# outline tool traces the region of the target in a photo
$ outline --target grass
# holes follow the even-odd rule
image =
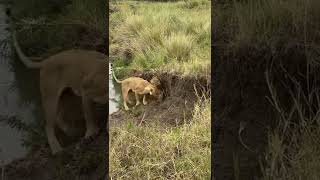
[[[318,9],[320,6],[320,2],[316,0],[310,0],[306,1],[300,0],[285,1],[279,0],[270,0],[266,1],[262,0],[248,0],[247,3],[236,1],[231,2],[226,5],[217,4],[215,11],[213,12],[216,17],[215,22],[216,32],[214,43],[219,44],[223,43],[233,51],[239,51],[248,46],[262,50],[265,48],[276,48],[280,46],[286,47],[294,44],[303,45],[306,41],[311,45],[319,41],[319,34],[317,30],[320,26],[319,16],[320,16]]]
[[[270,94],[265,94],[270,98],[271,106],[275,108],[276,120],[276,129],[270,129],[268,144],[262,165],[263,179],[319,179],[320,175],[319,151],[319,136],[320,126],[318,118],[318,114],[320,107],[318,103],[318,86],[319,52],[318,48],[320,37],[318,31],[320,26],[319,13],[320,2],[316,0],[293,0],[289,1],[277,0],[250,0],[246,1],[231,1],[224,3],[217,3],[214,13],[214,42],[216,61],[220,65],[216,71],[226,76],[230,75],[231,79],[224,79],[220,84],[216,83],[216,87],[229,87],[223,83],[237,82],[238,84],[249,82],[256,77],[260,78],[255,85],[261,83],[265,84],[246,94],[252,98],[245,98],[244,103],[254,106],[251,101],[255,93],[265,92],[269,86]],[[234,75],[228,72],[232,66],[227,64],[235,59],[240,60],[232,65],[240,71],[234,74],[237,79],[232,79]],[[268,69],[267,84],[263,78],[263,69]],[[232,100],[237,97],[229,95]]]
[[[145,126],[135,125],[132,120],[128,120],[122,124],[110,129],[109,171],[111,179],[125,179],[129,178],[138,179],[144,178],[153,179],[210,179],[211,165],[210,167],[211,148],[211,130],[210,126],[211,122],[211,109],[210,102],[208,99],[202,102],[198,102],[195,106],[193,112],[193,117],[190,123],[186,123],[180,126],[174,127],[164,127],[159,120]]]
[[[125,61],[125,67],[129,69],[146,70],[176,71],[188,75],[209,75],[211,67],[210,59],[211,53],[210,49],[211,35],[210,1],[196,0],[196,1],[158,2],[117,1],[111,3],[110,26],[110,35],[109,39],[110,45],[110,56],[115,58],[118,61]]]
[[[313,102],[312,98],[319,99],[319,91],[316,87],[309,92],[311,93],[304,93],[301,88],[301,86],[297,84],[294,88],[287,90],[292,92],[290,97],[292,104],[290,108],[284,107],[281,103],[281,97],[276,96],[277,92],[273,85],[274,84],[268,73],[266,75],[271,95],[271,101],[279,114],[279,119],[280,119],[278,127],[274,130],[270,132],[267,150],[265,157],[266,163],[263,169],[263,179],[267,180],[276,179],[306,179],[315,180],[320,178],[320,142],[319,138],[320,134],[320,122],[318,118],[319,117],[320,107],[319,101]]]

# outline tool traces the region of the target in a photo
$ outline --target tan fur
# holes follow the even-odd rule
[[[147,104],[146,97],[147,94],[154,95],[157,90],[156,86],[155,86],[146,80],[143,79],[139,77],[130,77],[121,81],[118,80],[115,76],[113,70],[112,72],[113,76],[116,81],[121,84],[123,101],[124,106],[125,110],[129,110],[127,103],[132,104],[132,103],[129,98],[128,94],[131,89],[135,94],[136,101],[136,105],[134,106],[137,106],[141,104],[139,99],[139,95],[143,95],[143,104],[145,105]]]
[[[55,126],[61,127],[60,128],[65,131],[69,131],[61,117],[61,113],[58,107],[61,95],[66,88],[70,88],[74,93],[76,95],[80,96],[82,100],[82,107],[86,122],[86,130],[85,137],[87,138],[99,132],[99,129],[93,117],[93,102],[103,104],[107,103],[107,74],[108,66],[107,57],[103,54],[98,52],[85,50],[69,50],[61,52],[46,59],[40,63],[38,62],[33,62],[23,54],[18,44],[14,32],[14,43],[18,56],[24,63],[24,64],[30,68],[40,68],[40,88],[46,121],[46,131],[49,144],[53,154],[63,150],[55,134]]]

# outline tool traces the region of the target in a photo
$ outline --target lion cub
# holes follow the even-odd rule
[[[143,104],[146,105],[147,103],[146,99],[146,95],[149,94],[153,96],[156,95],[157,90],[156,86],[146,80],[143,79],[139,77],[130,77],[121,81],[117,79],[114,73],[114,71],[112,71],[112,74],[117,83],[120,83],[122,88],[122,93],[124,104],[124,106],[125,110],[129,110],[127,103],[132,104],[128,96],[129,91],[132,90],[135,94],[136,101],[136,105],[134,106],[137,106],[141,104],[139,99],[139,95],[143,95]]]

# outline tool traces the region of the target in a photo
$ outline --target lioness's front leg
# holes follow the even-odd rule
[[[93,111],[93,104],[91,100],[84,96],[82,96],[82,105],[85,118],[86,124],[86,129],[85,138],[87,138],[94,135],[98,133],[99,129],[96,123],[95,122]]]
[[[146,99],[146,95],[144,95],[143,98],[143,104],[146,105],[147,103]]]
[[[141,104],[140,102],[138,93],[135,92],[136,104],[135,106],[137,106]]]

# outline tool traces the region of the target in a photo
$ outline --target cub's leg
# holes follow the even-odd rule
[[[143,104],[146,105],[147,105],[146,96],[145,94],[143,97]]]

